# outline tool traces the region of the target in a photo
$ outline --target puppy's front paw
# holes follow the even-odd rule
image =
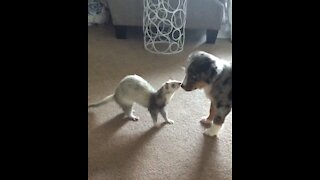
[[[203,134],[207,136],[208,136],[212,137],[217,135],[218,134],[213,132],[209,129],[206,129]]]
[[[201,119],[200,122],[202,125],[203,126],[207,128],[211,127],[213,123],[213,121],[212,120],[208,120],[208,119],[204,117],[204,118]]]
[[[218,133],[221,127],[222,126],[213,124],[213,126],[205,130],[204,135],[210,136],[213,137],[211,136],[216,136]]]
[[[174,122],[174,121],[169,119],[170,120],[165,121],[169,124],[173,124]]]

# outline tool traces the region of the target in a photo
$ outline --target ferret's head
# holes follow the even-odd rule
[[[163,84],[162,88],[161,88],[163,93],[173,93],[180,88],[182,83],[180,81],[174,80],[169,80]]]

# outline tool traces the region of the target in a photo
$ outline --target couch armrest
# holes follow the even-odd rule
[[[220,29],[223,17],[223,4],[219,1],[221,0],[189,0],[187,6],[187,20],[186,25],[188,28],[201,29],[205,29],[218,30]]]

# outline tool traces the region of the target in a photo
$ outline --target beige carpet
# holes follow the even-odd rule
[[[199,122],[201,116],[207,116],[210,103],[202,91],[185,92],[181,88],[175,95],[168,107],[169,117],[176,122],[172,125],[163,125],[159,128],[154,128],[150,115],[146,109],[135,105],[135,114],[141,118],[138,122],[126,121],[121,119],[121,109],[113,102],[97,108],[88,110],[88,151],[88,162],[89,180],[151,180],[155,179],[168,180],[198,180],[202,179],[219,180],[232,180],[232,113],[227,118],[225,124],[218,138],[209,138],[202,135],[203,129]],[[88,27],[88,72],[88,102],[94,102],[112,93],[116,85],[127,74],[137,74],[143,77],[156,88],[160,87],[162,83],[170,78],[180,80],[184,78],[184,71],[180,68],[185,64],[185,59],[189,53],[195,50],[204,50],[227,60],[232,60],[232,44],[227,40],[219,40],[215,45],[209,44],[204,44],[205,38],[203,32],[188,32],[184,51],[176,55],[154,55],[143,49],[143,38],[135,29],[129,30],[128,40],[117,40],[114,36],[113,27]],[[163,118],[159,116],[159,122],[163,122]]]

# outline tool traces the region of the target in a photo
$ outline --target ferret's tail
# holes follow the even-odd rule
[[[100,101],[99,102],[88,105],[88,108],[101,106],[102,105],[107,103],[111,101],[112,99],[113,101],[114,94],[110,95],[106,97]]]

